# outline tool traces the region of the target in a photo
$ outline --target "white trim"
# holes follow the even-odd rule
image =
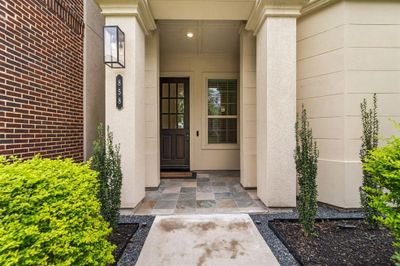
[[[341,0],[311,0],[305,5],[301,11],[301,16],[305,15],[318,10],[321,9],[326,6],[340,1]]]
[[[102,10],[102,15],[107,16],[132,16],[136,17],[138,21],[142,28],[145,35],[149,35],[151,31],[157,30],[157,27],[155,21],[147,1],[145,0],[95,0],[97,4]]]
[[[194,89],[195,76],[195,72],[160,72],[159,75],[159,79],[162,78],[189,78],[189,128],[189,142],[190,148],[189,146],[190,152],[189,150],[190,157],[189,168],[191,169],[195,169],[195,157],[194,159],[195,154],[194,150],[195,146],[194,145],[194,141],[193,141],[196,136],[196,131],[194,127],[193,120],[194,115],[193,112],[193,108],[190,108],[191,102],[193,101],[194,95],[193,91]],[[158,129],[159,135],[160,133],[160,127],[159,125],[157,131]],[[159,145],[158,146],[159,151],[160,149],[161,141]],[[160,97],[158,97],[157,101],[160,101]]]
[[[240,150],[240,73],[203,73],[202,78],[203,82],[203,86],[201,89],[201,109],[202,115],[201,142],[201,146],[203,150]],[[233,144],[209,144],[208,141],[208,79],[237,79],[237,116],[220,116],[226,118],[233,118],[237,119],[237,143]],[[219,117],[218,115],[214,117]]]
[[[258,0],[255,4],[247,22],[245,29],[249,31],[253,31],[254,35],[256,35],[267,17],[299,17],[301,8],[305,5],[308,0],[287,0],[283,1],[265,0]]]

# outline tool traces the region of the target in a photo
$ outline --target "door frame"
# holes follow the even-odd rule
[[[195,74],[194,72],[160,72],[159,77],[158,83],[161,83],[160,82],[161,78],[188,78],[189,80],[189,170],[195,169],[194,161],[194,145],[193,138],[195,138],[195,134],[196,130],[193,129],[193,117],[192,108],[190,106],[194,98],[193,91],[194,82]],[[157,128],[160,137],[161,135],[161,124],[159,124],[158,129]],[[158,146],[159,153],[161,154],[161,139]],[[160,94],[157,100],[159,104],[160,101],[160,96],[161,98]],[[161,84],[159,84],[158,89],[159,91],[160,89]],[[160,167],[161,169],[161,164]]]

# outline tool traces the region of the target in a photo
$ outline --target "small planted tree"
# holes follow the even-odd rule
[[[98,197],[101,203],[101,213],[105,220],[109,222],[112,228],[116,227],[118,223],[119,215],[122,180],[121,161],[120,150],[119,145],[113,145],[113,135],[108,126],[106,132],[104,127],[101,123],[97,128],[98,137],[94,144],[94,151],[92,159],[92,168],[98,172],[98,179],[100,187]]]
[[[315,218],[317,211],[317,186],[316,182],[317,170],[317,165],[319,153],[316,143],[313,139],[312,132],[307,117],[306,109],[302,105],[302,113],[300,119],[297,116],[297,121],[295,126],[296,134],[296,141],[295,160],[299,186],[299,200],[298,204],[299,218],[301,224],[306,235],[314,234],[314,228]]]
[[[361,109],[361,114],[362,124],[363,130],[361,138],[362,144],[361,143],[360,158],[363,165],[372,150],[378,147],[378,137],[379,125],[377,115],[377,98],[375,93],[373,96],[373,107],[367,110],[367,102],[365,98],[360,105]],[[365,219],[365,223],[372,228],[376,228],[378,225],[377,221],[373,217],[379,214],[373,206],[372,208],[370,203],[372,194],[377,189],[377,185],[372,176],[371,173],[363,169],[363,176],[362,187],[360,187],[360,197]],[[365,190],[366,187],[373,188],[370,190]]]

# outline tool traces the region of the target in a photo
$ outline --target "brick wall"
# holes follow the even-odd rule
[[[83,0],[0,0],[0,155],[16,155],[23,158],[28,158],[39,152],[45,157],[72,157],[77,160],[82,160],[83,156],[83,35],[81,22],[83,18]],[[62,2],[63,8],[56,4]]]

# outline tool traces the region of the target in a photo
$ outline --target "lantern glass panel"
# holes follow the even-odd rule
[[[123,32],[118,28],[118,59],[119,63],[122,67],[125,66],[125,54],[124,56],[125,50],[125,37]]]
[[[118,61],[117,46],[117,27],[104,27],[104,54],[105,58],[104,59],[106,64],[108,63],[112,64]]]

